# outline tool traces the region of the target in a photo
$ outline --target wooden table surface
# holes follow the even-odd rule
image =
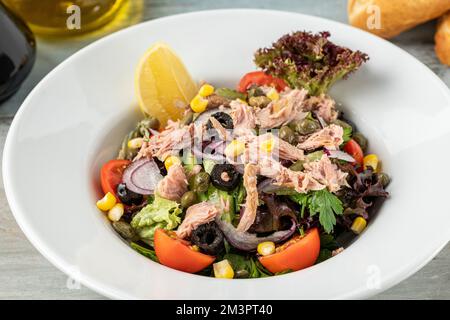
[[[316,15],[346,23],[346,0],[326,0],[322,1],[310,0],[297,1],[285,0],[188,0],[129,0],[116,20],[94,34],[62,40],[38,38],[38,51],[36,63],[32,72],[17,94],[0,106],[0,157],[3,152],[3,147],[7,132],[15,113],[30,90],[53,68],[76,51],[106,34],[138,22],[173,14],[199,10],[237,7],[274,9]],[[58,270],[39,254],[26,238],[15,222],[6,200],[2,184],[0,190],[0,299],[104,299],[100,295],[86,288],[74,285],[67,276]],[[375,299],[450,299],[450,245],[448,245],[425,267],[405,281],[375,297]],[[393,40],[394,43],[410,53],[436,73],[446,84],[450,87],[450,69],[440,64],[433,51],[433,38],[435,22],[430,22],[405,33]]]

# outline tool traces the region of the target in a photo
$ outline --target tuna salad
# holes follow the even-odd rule
[[[366,54],[339,46],[330,41],[328,32],[314,33],[299,31],[285,35],[268,47],[257,50],[253,58],[258,70],[245,74],[234,88],[218,88],[212,83],[203,82],[185,110],[183,118],[168,120],[164,127],[156,117],[145,116],[124,139],[117,156],[102,166],[100,174],[104,197],[97,202],[97,207],[106,213],[114,229],[132,248],[153,261],[181,271],[219,278],[254,278],[278,275],[307,268],[339,254],[361,234],[375,213],[374,205],[389,196],[385,189],[391,179],[382,169],[381,161],[375,153],[368,153],[368,141],[357,127],[338,108],[338,103],[327,93],[333,83],[355,71],[369,59]]]

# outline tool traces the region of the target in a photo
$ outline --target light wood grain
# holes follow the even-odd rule
[[[68,289],[67,284],[68,278],[39,254],[26,238],[17,225],[10,211],[1,184],[0,189],[0,299],[104,299],[103,297],[84,287]],[[167,15],[198,10],[239,7],[251,7],[283,10],[320,16],[346,23],[346,5],[344,0],[327,0],[323,1],[307,0],[300,1],[282,0],[201,0],[197,1],[165,0],[154,0],[148,1],[132,0],[130,9],[134,16],[139,15],[145,20]],[[76,51],[107,33],[127,26],[135,21],[129,17],[121,19],[113,28],[108,27],[96,34],[66,40],[38,39],[38,52],[36,64],[31,74],[17,94],[0,107],[0,153],[2,153],[6,134],[15,113],[25,97],[42,78],[59,63]],[[378,295],[373,299],[450,299],[450,245],[447,245],[429,264],[408,279],[394,287]],[[407,32],[392,40],[392,42],[409,52],[425,64],[450,86],[450,69],[440,64],[434,54],[433,45],[434,21]]]

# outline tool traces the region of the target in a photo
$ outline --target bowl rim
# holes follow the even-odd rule
[[[136,29],[165,20],[176,20],[178,17],[215,14],[230,14],[243,11],[252,14],[277,14],[309,18],[321,23],[335,24],[356,30],[377,41],[381,41],[395,50],[400,51],[410,57],[440,83],[441,88],[450,100],[450,91],[446,84],[433,72],[429,68],[406,51],[398,47],[392,43],[367,32],[341,22],[311,15],[280,10],[244,8],[231,8],[228,9],[205,10],[176,14],[145,21],[118,31],[101,38],[86,46],[71,55],[50,71],[33,89],[24,101],[15,116],[8,131],[7,137],[5,141],[2,168],[4,188],[11,211],[19,226],[33,246],[48,260],[62,272],[96,292],[113,299],[134,299],[134,296],[126,294],[122,291],[114,289],[93,278],[82,273],[78,274],[55,253],[36,233],[32,226],[28,222],[14,191],[11,186],[10,167],[12,163],[11,151],[14,147],[12,141],[18,130],[18,125],[22,116],[30,106],[30,102],[50,78],[62,68],[71,63],[73,57],[88,54],[93,51],[104,42],[109,41],[120,35],[132,32]],[[337,297],[338,299],[355,298],[366,298],[386,290],[405,279],[423,267],[449,242],[450,232],[439,236],[440,245],[419,256],[418,260],[405,264],[385,277],[379,289],[371,290],[361,287]],[[246,279],[243,281],[261,281],[261,279]]]

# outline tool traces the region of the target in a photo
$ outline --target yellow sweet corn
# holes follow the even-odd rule
[[[367,221],[362,217],[357,217],[353,222],[351,228],[351,229],[354,233],[359,234],[364,230],[367,224]]]
[[[274,145],[274,141],[271,137],[270,139],[265,140],[261,142],[260,147],[260,148],[263,152],[270,153],[272,152]]]
[[[198,93],[201,97],[205,97],[209,96],[213,94],[215,89],[214,87],[208,84],[205,84],[201,86]]]
[[[143,142],[143,138],[139,138],[130,139],[127,144],[128,148],[133,149],[138,149],[142,147]]]
[[[234,276],[234,271],[228,260],[227,261],[226,259],[219,262],[213,264],[213,267],[215,278],[217,278],[232,279]]]
[[[236,157],[243,153],[245,149],[245,143],[239,140],[233,140],[226,146],[225,150],[225,154],[228,156]]]
[[[111,221],[116,222],[120,220],[124,213],[124,205],[121,203],[117,203],[110,209],[108,213],[108,217]]]
[[[273,101],[275,101],[279,100],[280,97],[279,94],[275,88],[271,88],[266,95],[267,97]]]
[[[190,105],[192,110],[197,113],[200,113],[205,111],[208,104],[208,100],[199,95],[197,95],[191,100]]]
[[[105,194],[105,195],[102,199],[98,200],[96,204],[98,208],[99,209],[103,211],[107,211],[111,209],[116,203],[116,199],[114,195],[110,192],[109,192]]]
[[[363,160],[363,167],[365,171],[369,166],[375,171],[373,172],[377,172],[379,164],[379,161],[377,155],[373,154],[369,154],[365,156]]]
[[[267,242],[262,242],[258,244],[257,248],[257,252],[261,255],[264,256],[272,254],[275,252],[275,243],[271,241],[265,241]]]
[[[181,164],[181,161],[179,157],[175,156],[171,155],[173,156],[169,156],[165,159],[164,164],[166,169],[169,170],[170,167],[175,164]]]

